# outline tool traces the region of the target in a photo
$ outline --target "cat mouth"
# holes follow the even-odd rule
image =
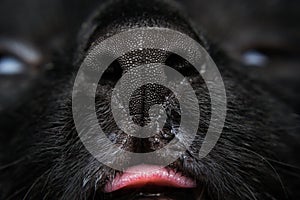
[[[128,168],[125,172],[121,174],[117,174],[115,178],[111,181],[107,182],[103,190],[104,199],[126,199],[147,200],[145,199],[166,200],[189,199],[189,200],[198,199],[202,195],[203,188],[199,187],[194,179],[186,176],[182,173],[174,170],[158,166],[146,165],[140,165]]]

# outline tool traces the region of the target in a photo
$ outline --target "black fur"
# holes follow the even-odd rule
[[[226,121],[222,135],[216,146],[205,159],[198,159],[197,154],[209,123],[210,115],[210,101],[206,87],[201,79],[195,72],[190,73],[191,66],[181,58],[172,55],[168,52],[156,52],[165,57],[162,61],[176,68],[184,67],[183,72],[193,79],[193,86],[199,96],[201,111],[201,119],[199,131],[197,138],[186,154],[168,167],[182,172],[186,175],[196,179],[200,189],[204,191],[204,198],[213,200],[218,199],[230,200],[235,199],[299,199],[299,172],[297,154],[297,148],[299,141],[297,126],[297,120],[290,108],[278,100],[265,88],[251,80],[240,68],[240,64],[231,60],[188,21],[173,4],[157,1],[120,0],[100,6],[83,25],[79,31],[77,43],[74,36],[70,45],[64,45],[66,52],[60,49],[51,58],[51,62],[54,67],[45,73],[33,90],[31,96],[18,107],[9,109],[1,113],[0,120],[1,139],[0,168],[0,199],[110,199],[100,191],[106,182],[112,179],[118,172],[101,164],[89,154],[82,144],[77,135],[72,116],[71,105],[71,94],[74,80],[78,67],[90,48],[98,42],[121,31],[136,27],[166,27],[180,31],[189,35],[195,39],[206,48],[219,68],[226,86],[228,106]],[[137,55],[133,53],[122,57],[111,66],[112,71],[108,71],[103,81],[99,83],[96,101],[100,119],[105,119],[102,125],[112,126],[107,131],[108,136],[114,137],[115,142],[129,150],[146,152],[164,145],[169,140],[161,136],[157,136],[160,142],[157,146],[151,139],[144,141],[142,146],[135,148],[141,141],[120,133],[112,136],[112,130],[117,130],[112,124],[111,116],[101,116],[101,110],[107,109],[108,99],[106,95],[112,87],[115,76],[121,76],[122,70],[126,70],[126,56],[132,57]],[[156,59],[149,50],[150,60],[145,61],[144,57],[140,57],[136,62],[140,64],[150,62]],[[147,149],[139,150],[147,144]],[[126,144],[121,143],[126,138]]]

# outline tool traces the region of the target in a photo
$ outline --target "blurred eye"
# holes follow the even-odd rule
[[[8,39],[0,39],[0,111],[23,101],[27,95],[29,90],[33,84],[32,84],[39,73],[40,72],[41,56],[37,50],[31,46],[22,42]]]
[[[269,45],[257,46],[253,46],[242,51],[240,57],[242,58],[240,58],[243,63],[248,66],[261,67],[269,66],[271,63],[280,62],[286,62],[294,60],[299,58],[298,57],[296,51],[288,46],[279,44],[277,45]]]
[[[269,59],[267,55],[259,51],[255,50],[249,50],[245,52],[244,52],[242,56],[242,62],[247,65],[251,66],[262,67],[267,65],[269,61]]]
[[[17,75],[21,74],[25,72],[27,67],[26,64],[19,59],[15,57],[2,55],[1,57],[0,55],[0,75]]]

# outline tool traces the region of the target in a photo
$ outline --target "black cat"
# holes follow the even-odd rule
[[[297,155],[299,142],[297,117],[289,106],[282,102],[258,81],[253,81],[243,69],[242,64],[231,59],[216,45],[209,41],[205,35],[183,15],[180,7],[176,3],[160,1],[119,0],[100,4],[93,2],[96,8],[89,7],[84,3],[73,4],[69,2],[60,3],[55,1],[36,8],[40,14],[41,19],[34,19],[38,15],[24,14],[21,7],[16,7],[17,15],[11,29],[2,30],[3,35],[8,35],[0,45],[0,74],[1,88],[0,143],[0,199],[207,199],[211,200],[218,199],[299,199],[299,160]],[[165,129],[159,134],[147,139],[134,138],[119,130],[113,120],[111,113],[103,114],[103,110],[109,110],[109,94],[115,83],[127,69],[129,59],[132,65],[161,62],[176,69],[189,78],[194,80],[192,85],[198,95],[201,117],[197,136],[183,156],[165,168],[166,172],[178,174],[185,180],[192,180],[188,187],[152,182],[148,185],[107,189],[110,184],[125,173],[110,168],[96,160],[86,149],[78,137],[72,114],[72,90],[77,71],[90,50],[98,43],[111,36],[137,27],[158,27],[167,28],[181,32],[191,37],[204,47],[213,59],[219,69],[225,84],[227,97],[227,115],[222,134],[217,144],[205,158],[199,159],[198,153],[209,124],[211,113],[210,99],[207,88],[201,77],[185,59],[173,53],[154,49],[144,49],[121,56],[106,71],[98,85],[96,97],[96,107],[99,121],[109,139],[128,151],[143,153],[153,151],[166,145],[171,139],[176,138],[176,134],[170,132],[170,127],[175,126],[178,117],[175,112],[168,115],[175,121],[169,120]],[[134,114],[147,113],[148,109],[141,105],[150,103],[153,91],[139,96],[143,100],[134,102]],[[22,17],[28,18],[28,26],[22,26]],[[14,21],[7,22],[1,22],[5,28]],[[4,66],[8,64],[16,68],[8,70]],[[25,41],[34,41],[30,47]],[[30,2],[27,6],[41,5]],[[5,2],[6,7],[15,4]],[[77,16],[78,21],[70,18]],[[49,19],[49,27],[40,24],[47,24]],[[148,90],[147,85],[141,92]],[[31,30],[30,27],[42,27]],[[9,16],[9,11],[3,11]],[[25,56],[26,52],[32,56]],[[75,14],[71,11],[80,12]]]

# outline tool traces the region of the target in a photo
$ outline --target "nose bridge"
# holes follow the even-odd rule
[[[170,53],[162,50],[156,49],[139,49],[131,52],[127,53],[119,58],[118,59],[122,69],[123,69],[125,73],[127,70],[141,65],[153,63],[165,63]]]
[[[137,87],[138,82],[145,82],[139,74],[134,74],[134,68],[141,66],[146,66],[143,72],[147,76],[152,76],[151,80],[159,82],[165,81],[167,77],[162,67],[159,67],[152,63],[164,64],[169,56],[169,52],[161,50],[153,49],[140,49],[128,53],[117,59],[123,71],[123,75],[122,76],[130,70],[130,78],[126,79],[121,84],[122,91],[130,89],[127,87],[133,87],[134,89],[132,94],[130,94],[129,109],[129,113],[131,118],[134,123],[142,127],[148,124],[150,121],[149,111],[151,107],[157,104],[163,105],[166,101],[166,97],[171,94],[169,89],[163,86],[155,83],[147,83],[141,87]],[[123,146],[126,148],[131,150],[135,152],[148,152],[156,149],[163,146],[169,142],[162,137],[160,130],[154,134],[153,132],[154,136],[147,138],[138,138],[130,136],[129,137],[130,133],[126,133],[129,142]],[[158,117],[160,116],[154,116],[154,118]],[[156,68],[154,69],[148,69],[150,68]]]
[[[158,83],[166,79],[165,71],[160,67],[156,67],[155,65],[147,65],[147,64],[155,63],[164,64],[168,56],[168,52],[160,50],[150,49],[143,49],[134,51],[127,54],[118,59],[119,62],[123,71],[123,74],[129,72],[127,71],[131,69],[129,78],[125,79],[123,83],[124,87],[121,89],[125,91],[133,88],[134,93],[130,94],[129,110],[131,115],[134,122],[141,126],[144,126],[147,120],[149,109],[154,105],[163,103],[167,90],[163,86],[153,83],[147,83],[141,87],[136,86],[144,82],[143,78],[140,73],[135,73],[134,68],[142,65],[147,66],[143,72],[145,74],[142,76],[152,76],[152,80],[156,80]]]

